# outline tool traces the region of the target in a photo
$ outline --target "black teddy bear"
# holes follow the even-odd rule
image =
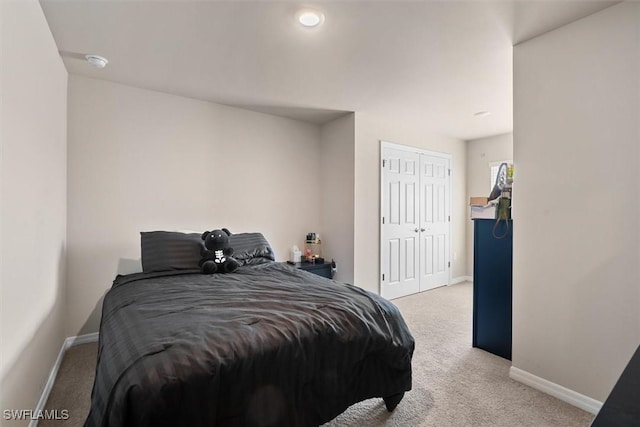
[[[239,267],[239,263],[231,256],[234,251],[229,245],[229,236],[231,233],[226,229],[217,229],[210,232],[206,230],[201,237],[204,241],[205,249],[203,252],[199,265],[203,274],[224,273],[229,273],[233,272]]]

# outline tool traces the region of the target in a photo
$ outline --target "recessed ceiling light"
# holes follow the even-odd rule
[[[480,111],[473,114],[473,115],[477,117],[483,117],[487,116],[491,114],[489,111]]]
[[[85,57],[89,64],[97,68],[103,68],[107,65],[109,61],[105,58],[104,57],[92,54],[89,54],[85,56]]]
[[[323,23],[324,19],[324,15],[322,12],[315,10],[308,9],[302,10],[297,14],[297,19],[300,24],[306,27],[315,27]]]

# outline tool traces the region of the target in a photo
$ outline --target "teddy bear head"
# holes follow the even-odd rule
[[[205,231],[201,237],[204,241],[205,247],[210,250],[226,249],[229,245],[229,237],[230,233],[225,229],[217,229],[212,231]]]

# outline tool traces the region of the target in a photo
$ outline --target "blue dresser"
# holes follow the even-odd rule
[[[490,352],[510,360],[512,352],[512,270],[513,224],[512,220],[505,221],[501,220],[496,227],[496,220],[490,219],[474,219],[474,228],[473,327],[473,346]]]

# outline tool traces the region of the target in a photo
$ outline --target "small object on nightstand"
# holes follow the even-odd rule
[[[310,261],[315,258],[322,257],[322,251],[321,240],[319,234],[315,233],[308,233],[306,237],[304,255],[307,260]]]
[[[298,247],[294,245],[291,250],[290,253],[290,261],[294,262],[293,263],[297,262],[301,262],[301,257],[302,253]]]

